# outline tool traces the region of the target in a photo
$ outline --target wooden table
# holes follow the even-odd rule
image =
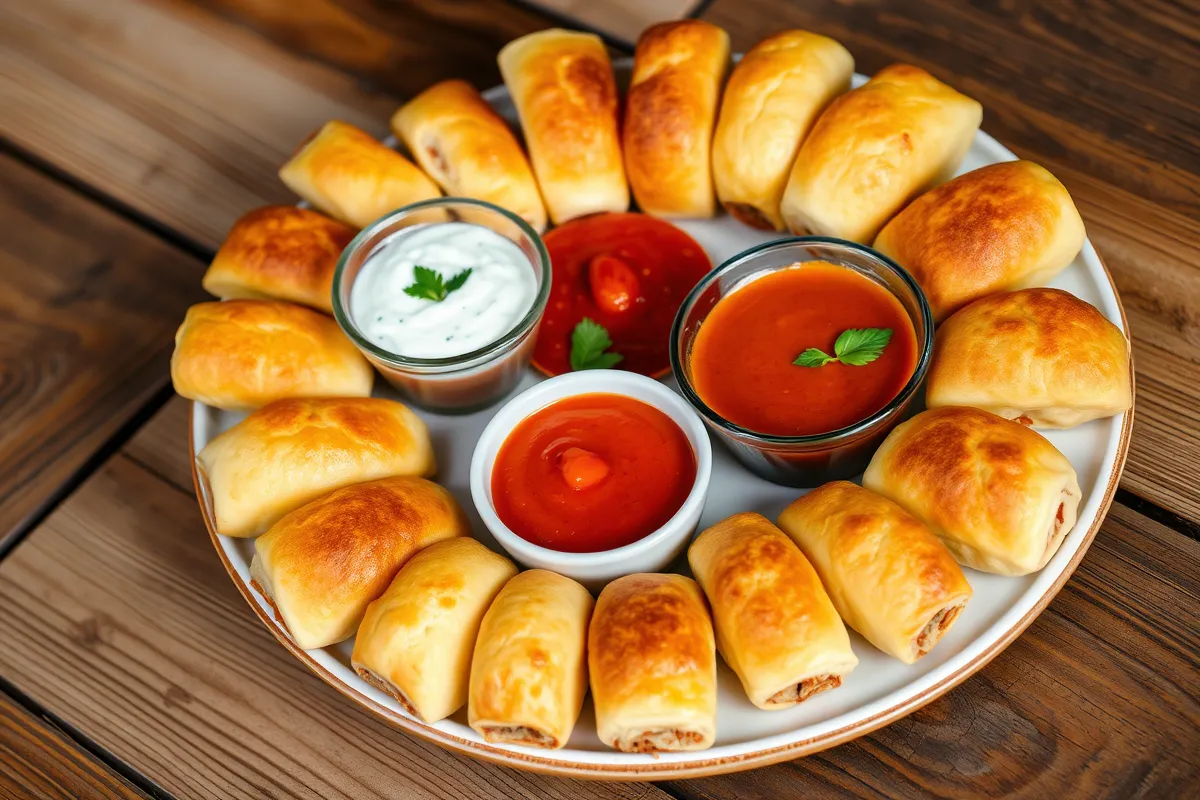
[[[1051,606],[1015,644],[966,684],[899,723],[817,756],[744,774],[654,785],[581,783],[516,772],[455,756],[393,730],[352,706],[293,660],[256,621],[222,569],[200,521],[187,468],[186,405],[171,394],[167,368],[174,330],[188,304],[201,300],[201,270],[235,217],[258,204],[292,201],[274,170],[309,130],[336,116],[380,134],[397,103],[435,80],[457,75],[485,87],[498,82],[494,56],[504,41],[552,23],[530,7],[499,0],[305,0],[291,3],[248,0],[39,0],[0,5],[0,220],[0,612],[0,796],[350,797],[754,798],[852,796],[1182,797],[1200,787],[1200,490],[1200,10],[1193,1],[1033,2],[717,0],[698,4],[700,15],[729,29],[737,50],[784,26],[806,27],[844,41],[868,74],[897,59],[919,64],[984,102],[986,131],[1054,171],[1070,188],[1122,294],[1133,333],[1138,392],[1134,440],[1117,500],[1083,564]]]

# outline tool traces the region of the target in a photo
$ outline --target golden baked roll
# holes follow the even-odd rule
[[[855,64],[852,55],[835,40],[802,30],[786,30],[766,38],[753,47],[734,68],[724,91],[712,147],[712,170],[717,195],[727,212],[747,225],[764,230],[783,230],[786,226],[779,207],[799,147],[818,117],[833,99],[849,90]]]
[[[198,304],[190,307],[175,337],[175,348],[171,361],[171,374],[175,390],[181,396],[226,410],[249,410],[286,397],[341,396],[361,397],[370,395],[374,374],[369,364],[331,318],[311,309],[280,301],[260,300],[234,300]]]
[[[447,80],[430,87],[399,109],[391,118],[391,129],[402,141],[424,171],[432,177],[448,195],[480,199],[504,208],[523,218],[539,233],[546,228],[546,212],[527,158],[509,127],[473,86],[463,80]]]
[[[358,627],[369,604],[383,594],[401,567],[419,550],[440,540],[471,535],[464,513],[447,490],[427,480],[415,477],[395,477],[339,488],[286,515],[267,532],[255,540],[255,552],[250,569],[252,585],[268,601],[299,647],[306,649],[320,648],[348,639]]]
[[[356,635],[351,662],[355,671],[369,683],[394,697],[408,712],[427,722],[436,722],[454,713],[467,701],[470,665],[481,620],[503,585],[517,573],[515,564],[470,537],[460,537],[436,543],[416,554],[396,576],[385,593],[369,605]]]
[[[594,603],[586,589],[571,579],[545,570],[535,569],[521,573],[504,585],[485,615],[480,627],[470,671],[468,722],[487,742],[515,744],[551,749],[562,748],[569,739],[587,690],[586,634]]]
[[[844,480],[825,484],[790,504],[779,517],[779,526],[798,545],[815,569],[842,619],[877,648],[909,665],[930,651],[955,622],[973,592],[952,554],[924,524],[888,499]]]
[[[864,475],[863,486],[889,498],[925,523],[944,543],[959,563],[985,572],[1006,575],[1024,575],[1041,569],[1055,553],[1075,523],[1081,494],[1075,472],[1067,458],[1039,433],[980,409],[947,407],[925,411],[895,428],[877,450]]]
[[[1066,428],[1127,410],[1132,404],[1129,343],[1122,332],[1091,305],[1063,290],[1035,288],[983,297],[952,315],[937,331],[926,389],[927,407],[970,406],[984,409],[1005,418],[1044,428]]]
[[[997,292],[1046,284],[1076,257],[1086,237],[1083,222],[1066,188],[1049,171],[1027,160],[993,164],[972,171],[922,194],[882,229],[873,247],[898,262],[912,274],[927,295],[936,323],[971,301]]]
[[[782,214],[792,232],[839,237],[869,245],[884,224],[913,198],[925,190],[952,177],[968,151],[982,119],[982,106],[914,66],[892,65],[880,71],[864,85],[836,99],[819,118],[799,150],[783,196]]]
[[[247,213],[235,222],[203,277],[203,288],[221,298],[272,298],[298,303],[331,313],[333,276],[340,254],[355,236],[355,229],[316,212],[294,206],[267,206]]]
[[[588,635],[588,659],[598,735],[602,742],[620,751],[645,753],[707,749],[713,744],[716,732],[716,656],[712,624],[703,595],[695,581],[681,575],[640,573],[622,577],[608,584],[600,593]]]
[[[259,535],[289,512],[340,486],[398,475],[432,476],[436,466],[430,437],[424,422],[403,404],[387,399],[362,397],[280,399],[250,414],[247,418],[210,441],[196,458],[209,486],[217,532],[227,536],[250,537]]]
[[[730,60],[729,37],[723,29],[706,22],[691,19],[657,24],[646,29],[638,39],[624,116],[622,142],[626,172],[640,211],[656,217],[712,217],[716,211],[711,166],[711,146],[721,87]]]
[[[438,188],[428,176],[406,158],[355,126],[335,120],[327,123],[307,139],[279,171],[279,176],[287,187],[320,210],[354,227],[363,228],[385,215],[406,205],[440,196]]]
[[[622,159],[618,128],[618,96],[611,63],[601,39],[595,35],[552,28],[527,35],[509,43],[500,51],[497,62],[520,119],[534,172],[552,222],[559,224],[573,218],[601,211],[626,211],[630,202]]]
[[[711,603],[719,652],[740,679],[750,701],[759,708],[771,710],[792,706],[819,692],[838,687],[859,661],[851,649],[848,633],[813,568],[792,540],[760,514],[748,512],[734,515],[704,530],[688,549],[688,563]]]

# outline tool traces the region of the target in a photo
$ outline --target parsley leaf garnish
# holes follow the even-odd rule
[[[448,294],[461,288],[473,272],[470,268],[459,272],[452,276],[448,281],[444,279],[441,273],[429,268],[417,265],[414,269],[414,283],[404,289],[404,293],[414,297],[439,302],[445,299]]]
[[[589,318],[584,318],[575,327],[572,334],[572,347],[570,355],[571,370],[602,369],[611,368],[624,359],[621,354],[605,351],[613,345],[606,328]]]
[[[797,357],[793,364],[805,367],[821,367],[829,363],[838,362],[852,366],[862,366],[872,362],[879,358],[892,337],[892,329],[866,328],[868,329],[847,329],[840,334],[834,345],[834,356],[830,356],[817,348],[808,348]]]

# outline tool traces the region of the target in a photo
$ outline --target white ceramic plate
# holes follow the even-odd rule
[[[751,706],[733,673],[721,663],[717,744],[707,751],[651,755],[619,753],[603,745],[597,737],[589,699],[566,747],[555,752],[486,743],[467,726],[465,710],[433,726],[412,718],[393,699],[362,681],[348,665],[354,641],[312,652],[299,649],[277,621],[262,597],[248,587],[253,541],[215,535],[208,489],[196,481],[203,514],[218,552],[236,585],[273,634],[314,672],[353,701],[403,729],[465,754],[517,767],[565,775],[609,779],[655,779],[690,777],[750,768],[804,755],[841,743],[896,720],[947,691],[986,664],[1025,629],[1056,594],[1081,560],[1112,500],[1125,459],[1133,412],[1047,435],[1076,468],[1083,495],[1078,521],[1051,562],[1040,573],[1016,579],[965,570],[975,594],[952,630],[931,653],[910,667],[881,653],[851,630],[852,645],[861,662],[841,687],[787,710],[767,712]],[[437,480],[451,490],[470,515],[477,538],[498,550],[472,505],[467,472],[478,436],[497,408],[465,416],[443,416],[420,411],[432,434],[440,469]],[[710,494],[701,521],[701,529],[736,512],[755,510],[772,519],[802,492],[758,479],[736,464],[722,446],[716,444]],[[1097,307],[1123,331],[1128,328],[1113,284],[1089,240],[1074,263],[1052,282]],[[678,223],[707,250],[715,266],[752,245],[775,238],[723,216],[716,219]],[[195,403],[192,416],[191,444],[193,456],[212,438],[243,417]],[[960,171],[1015,158],[1014,154],[980,131]],[[489,101],[515,126],[515,113],[503,86],[485,93]],[[538,380],[531,370],[517,391],[527,388]],[[628,75],[628,60],[616,66],[621,78]],[[392,396],[381,379],[376,394]]]

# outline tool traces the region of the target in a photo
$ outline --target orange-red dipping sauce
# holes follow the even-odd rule
[[[492,501],[500,520],[519,536],[532,543],[562,552],[600,552],[633,543],[658,529],[680,509],[692,489],[697,469],[695,454],[684,432],[668,415],[645,403],[622,395],[595,393],[561,399],[535,412],[515,427],[500,448],[492,473]]]
[[[704,403],[725,419],[758,433],[781,436],[796,436],[826,433],[854,424],[879,411],[895,398],[914,373],[918,357],[916,334],[909,316],[895,296],[885,287],[851,269],[823,262],[809,262],[754,278],[720,300],[706,318],[693,343],[690,364],[693,387]],[[815,347],[833,356],[835,342],[843,330],[888,327],[894,333],[878,359],[860,367],[833,362],[816,368],[792,364],[801,352]]]

